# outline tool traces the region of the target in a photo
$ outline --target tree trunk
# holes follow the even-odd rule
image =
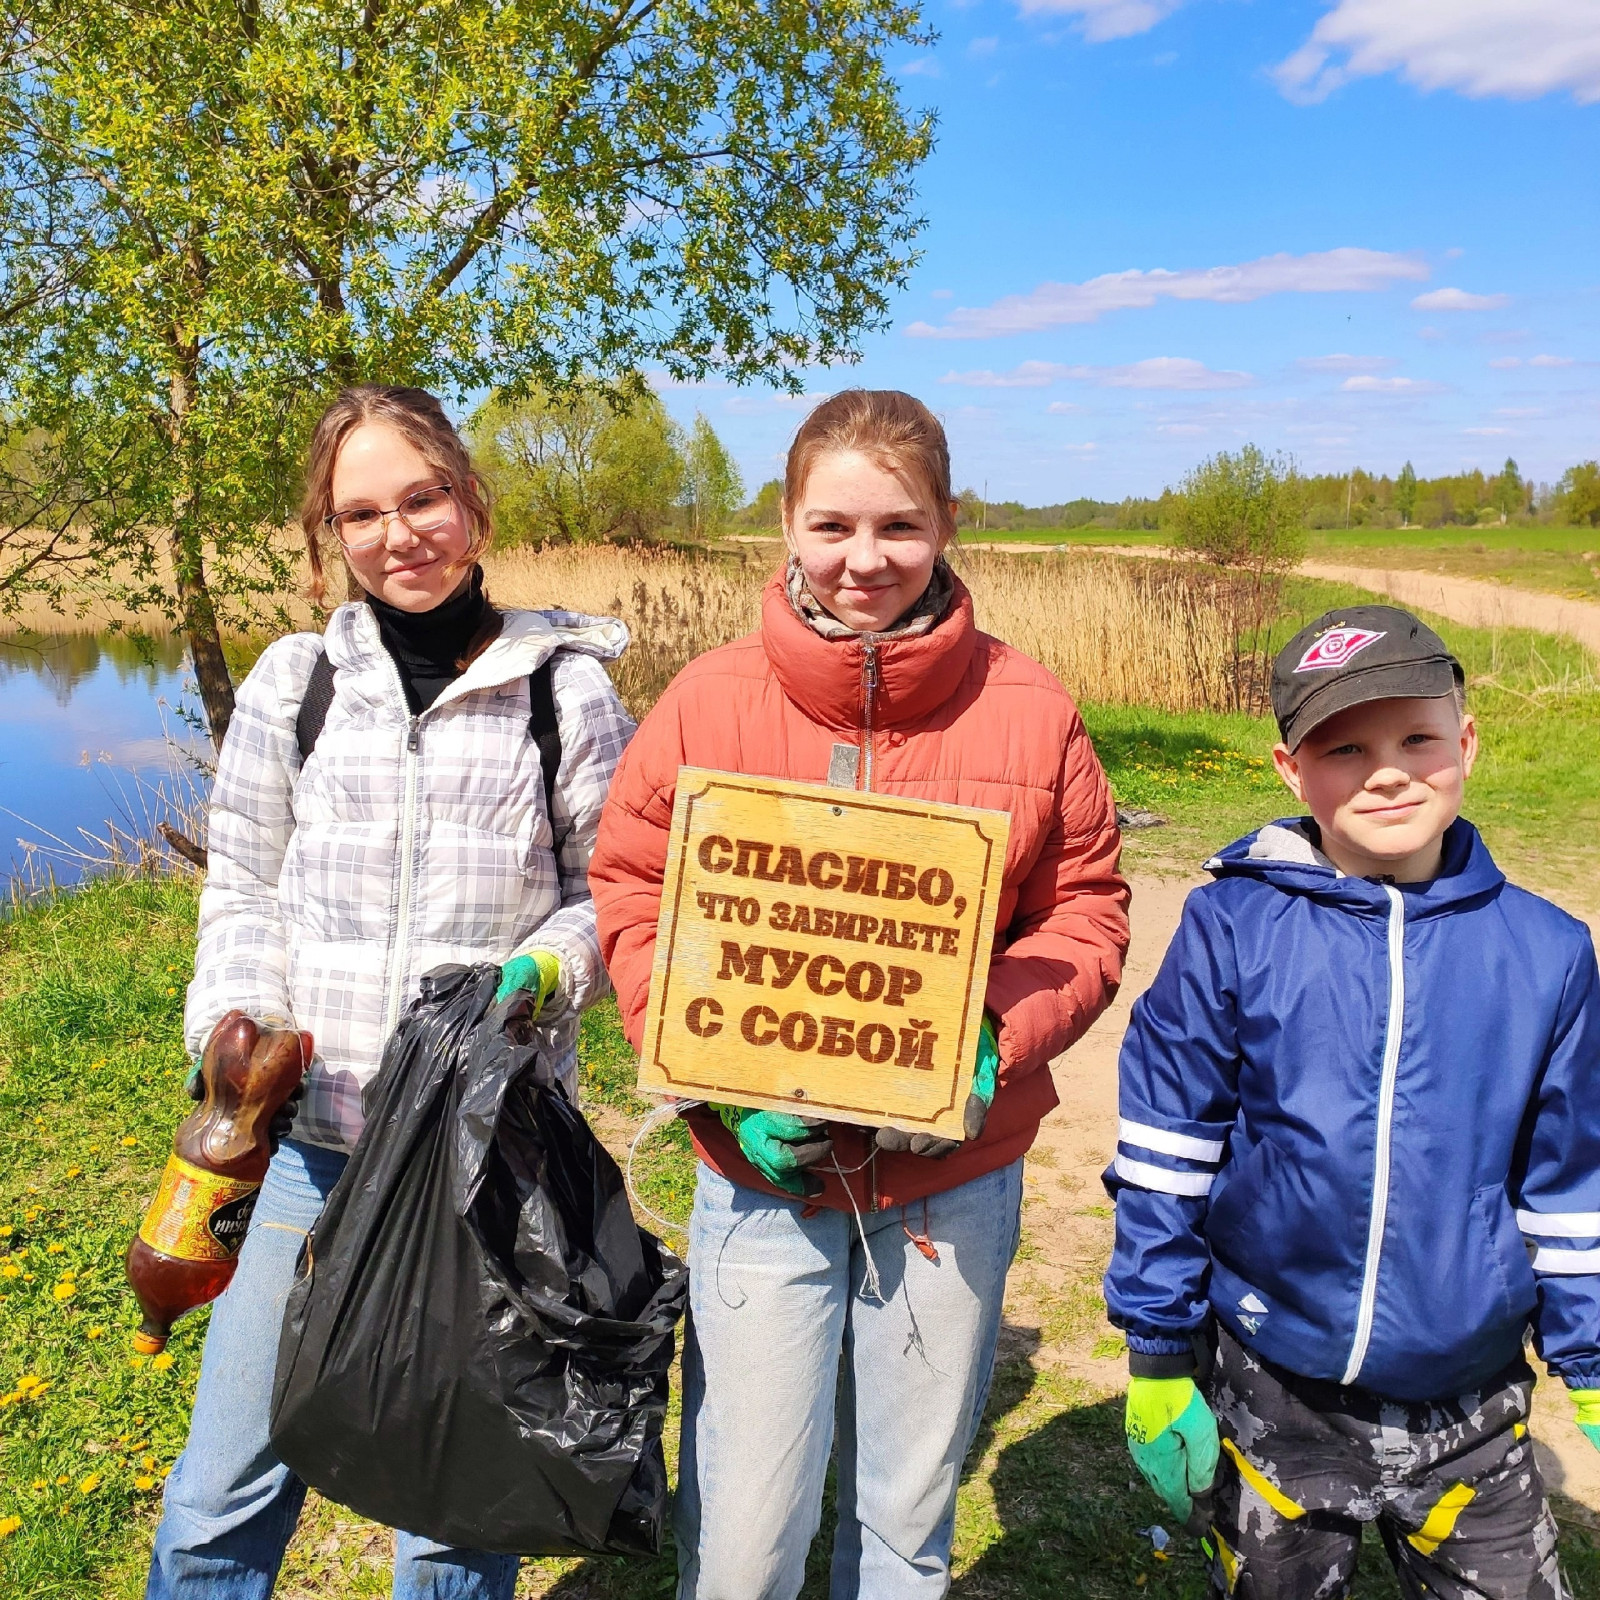
[[[213,744],[220,752],[235,706],[234,689],[223,651],[214,605],[207,586],[198,537],[175,528],[171,537],[174,576],[182,620]]]

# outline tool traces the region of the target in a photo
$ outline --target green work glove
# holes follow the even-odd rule
[[[1190,1521],[1194,1497],[1210,1490],[1218,1465],[1220,1445],[1216,1420],[1190,1377],[1156,1378],[1134,1376],[1129,1379],[1125,1416],[1125,1429],[1130,1453],[1141,1474],[1167,1505],[1180,1525]]]
[[[1600,1449],[1600,1390],[1591,1389],[1569,1391],[1575,1406],[1577,1424],[1592,1445]]]
[[[495,1004],[503,1002],[520,989],[528,991],[533,997],[532,1018],[537,1018],[558,986],[560,973],[559,956],[547,950],[534,950],[513,957],[502,966],[500,982],[494,997]]]
[[[924,1133],[909,1134],[902,1130],[887,1127],[876,1130],[874,1141],[878,1149],[893,1153],[909,1153],[933,1159],[944,1158],[964,1143],[981,1137],[996,1090],[999,1060],[996,1026],[987,1010],[981,1021],[974,1078],[964,1111],[963,1126],[965,1141]]]
[[[796,1197],[814,1197],[822,1192],[822,1182],[808,1170],[831,1156],[833,1148],[831,1139],[825,1134],[823,1122],[786,1113],[722,1105],[710,1106],[727,1128],[735,1134],[745,1158],[768,1182]]]

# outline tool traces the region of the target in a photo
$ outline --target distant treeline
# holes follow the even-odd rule
[[[1409,461],[1396,475],[1374,474],[1359,468],[1344,474],[1305,475],[1300,478],[1308,528],[1316,530],[1362,527],[1468,527],[1509,523],[1551,523],[1559,525],[1600,525],[1600,464],[1590,460],[1571,468],[1555,485],[1526,480],[1514,460],[1508,459],[1499,473],[1470,472],[1434,478],[1418,478]],[[1014,501],[985,501],[974,490],[965,488],[959,496],[962,526],[997,531],[1087,527],[1121,531],[1167,529],[1174,525],[1178,494],[1170,488],[1155,498],[1129,497],[1117,503],[1084,498],[1033,508]]]

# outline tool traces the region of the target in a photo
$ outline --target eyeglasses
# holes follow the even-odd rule
[[[421,535],[437,530],[449,521],[454,511],[453,486],[446,484],[415,490],[395,507],[387,511],[376,507],[358,507],[328,516],[323,523],[340,541],[347,550],[361,550],[374,547],[386,538],[390,518],[397,517],[411,532]]]

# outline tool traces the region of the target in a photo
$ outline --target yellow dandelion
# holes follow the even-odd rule
[[[22,1269],[12,1261],[6,1261],[0,1268],[0,1277],[8,1279],[14,1279],[21,1276]]]
[[[88,1153],[93,1154],[97,1154],[100,1152],[100,1148],[99,1144],[90,1144],[88,1147]]]
[[[123,1147],[128,1148],[135,1147],[138,1142],[137,1137],[129,1135],[122,1138],[121,1143]]]
[[[5,1224],[0,1226],[0,1238],[8,1238],[13,1234],[15,1225]]]
[[[131,1368],[135,1370],[141,1369],[146,1363],[149,1358],[143,1355],[134,1355],[128,1358],[128,1363]]]
[[[51,1242],[47,1248],[47,1253],[51,1255],[61,1254],[65,1252],[66,1248],[65,1244],[58,1242]]]
[[[48,1487],[47,1479],[37,1478],[32,1481],[31,1488],[35,1490],[39,1490]]]
[[[135,1489],[142,1492],[151,1490],[155,1487],[156,1481],[153,1477],[146,1475],[135,1476],[134,1483]]]
[[[87,1330],[86,1337],[92,1340],[98,1339],[104,1336],[106,1329],[102,1326],[91,1328]]]
[[[54,1299],[59,1302],[63,1302],[75,1297],[78,1291],[78,1284],[68,1277],[60,1281],[53,1287],[52,1294]]]
[[[23,1275],[23,1281],[30,1283],[36,1280],[34,1274],[25,1272]]]
[[[83,1495],[91,1494],[99,1487],[102,1481],[102,1474],[96,1473],[89,1473],[78,1484],[78,1492]]]
[[[66,1171],[66,1179],[73,1179],[82,1175],[83,1169],[79,1166],[73,1166]]]
[[[28,1210],[24,1214],[24,1222],[33,1222],[38,1216],[37,1208]]]
[[[36,1374],[27,1374],[18,1381],[18,1389],[24,1393],[43,1388],[45,1382]]]
[[[0,1519],[0,1539],[7,1538],[18,1530],[22,1525],[21,1518],[14,1516],[8,1516]]]
[[[175,1358],[170,1352],[162,1352],[153,1358],[151,1364],[153,1370],[166,1372],[173,1366]]]
[[[65,1475],[60,1475],[55,1481],[57,1487],[66,1486],[70,1481],[69,1477]]]
[[[154,1471],[156,1465],[156,1461],[153,1455],[146,1455],[140,1464],[146,1472]]]

